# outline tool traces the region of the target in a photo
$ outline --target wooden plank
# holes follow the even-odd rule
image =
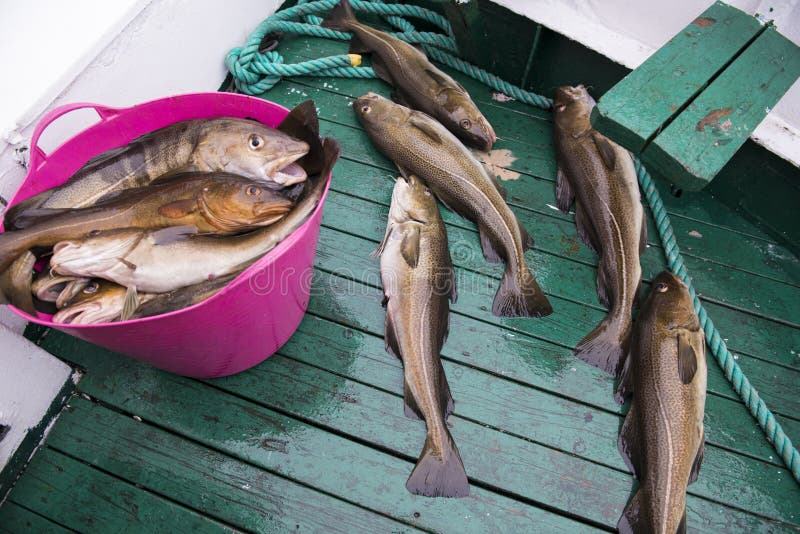
[[[267,532],[309,531],[314,532],[419,532],[415,528],[358,507],[235,459],[91,402],[78,398],[71,402],[71,409],[64,413],[48,439],[48,446],[68,454],[145,489],[168,496],[171,500],[248,531]],[[215,415],[206,415],[203,421],[213,421]]]
[[[593,532],[595,528],[480,487],[471,487],[471,497],[464,499],[431,499],[410,495],[405,488],[405,482],[419,451],[388,454],[324,429],[193,380],[166,373],[127,358],[118,358],[106,351],[86,346],[79,353],[74,350],[73,339],[63,336],[65,354],[55,347],[51,347],[56,353],[78,361],[90,370],[81,384],[83,391],[109,405],[119,408],[219,452],[273,472],[370,510],[405,521],[423,529],[450,531],[455,528],[468,532],[523,530],[533,522],[553,532]],[[768,524],[745,514],[735,514],[735,520],[744,520],[763,530]]]
[[[654,140],[643,152],[645,162],[687,189],[698,190],[708,184],[731,158],[776,103],[800,75],[800,48],[770,26],[663,131]]]
[[[687,264],[703,294],[718,302],[771,318],[782,318],[796,324],[800,322],[800,286],[774,285],[775,280],[752,279],[747,272],[731,271],[729,264],[743,261],[745,267],[781,277],[781,269],[770,269],[768,258],[742,253],[742,249],[763,248],[765,257],[775,248],[757,240],[743,241],[742,236],[697,224],[676,221],[676,232],[682,237],[681,244],[688,242]],[[338,136],[345,146],[345,156],[387,169],[385,177],[390,179],[396,171],[393,165],[377,154],[362,129],[357,125],[348,101],[333,97],[325,91],[305,92],[300,87],[287,83],[288,91],[275,100],[290,107],[312,96],[320,107],[327,133]],[[520,220],[530,228],[537,229],[544,215],[544,225],[555,214],[553,185],[539,181],[515,180],[507,182],[512,206],[517,207],[522,199],[531,199],[526,203],[536,205],[534,213],[518,212]],[[560,232],[555,241],[544,239],[534,230],[534,238],[543,249],[556,254],[567,252],[574,259],[596,264],[596,257],[587,248],[577,244],[574,227],[569,225],[561,228],[573,228],[569,233]],[[644,259],[654,260],[656,270],[664,267],[660,244],[654,224],[649,221],[650,239],[654,249]],[[788,267],[790,271],[782,275],[800,284],[800,260],[788,253],[786,258],[794,258],[780,263],[781,267]],[[353,174],[348,183],[356,182],[356,196],[368,196],[361,188],[364,180]],[[711,264],[694,251],[709,250],[698,246],[708,244],[715,261]],[[369,195],[383,194],[389,199],[391,182],[386,181]],[[743,292],[729,289],[740,287],[746,278],[753,291]],[[465,222],[453,216],[454,222],[463,226]],[[552,159],[552,146],[547,152]],[[570,236],[571,240],[565,241],[565,236]],[[384,196],[372,196],[381,200]],[[553,243],[560,246],[554,249]]]
[[[0,506],[0,532],[11,534],[18,534],[24,532],[43,534],[59,534],[71,532],[71,531],[11,501],[7,501]]]
[[[757,19],[721,2],[716,2],[604,95],[599,101],[592,118],[594,127],[609,137],[635,153],[641,152],[649,140],[663,127],[664,123],[684,106],[763,28]]]
[[[71,529],[81,531],[114,532],[156,531],[196,533],[231,532],[235,530],[211,519],[102,473],[58,452],[45,448],[37,452],[31,463],[10,494],[10,500]]]
[[[513,433],[515,428],[525,428],[528,415],[539,411],[543,405],[561,407],[560,401],[549,404],[539,402],[545,392],[580,401],[598,410],[583,413],[577,409],[557,413],[557,418],[563,418],[567,427],[573,417],[594,419],[594,413],[600,413],[602,418],[608,418],[606,411],[620,415],[626,412],[610,398],[611,384],[589,366],[566,367],[561,373],[554,369],[549,352],[556,352],[560,348],[552,346],[534,349],[523,343],[507,343],[498,347],[497,355],[454,350],[445,345],[442,356],[448,363],[448,382],[459,403],[457,411],[459,415]],[[279,352],[289,357],[373,386],[391,391],[400,386],[396,378],[401,365],[399,361],[385,352],[381,332],[354,330],[350,324],[340,324],[313,314],[306,317],[294,335]],[[751,417],[741,402],[708,395],[706,411],[706,436],[709,443],[783,467],[782,462],[764,436],[755,426],[741,423]],[[455,317],[453,322],[460,320],[459,332],[467,331],[463,319]],[[570,360],[567,352],[562,350],[557,360]],[[470,332],[468,339],[482,336],[483,332]],[[547,416],[556,416],[554,409],[547,409]],[[541,415],[533,415],[532,421],[540,421]],[[596,435],[584,427],[581,433]],[[509,372],[509,368],[522,368],[516,372]]]
[[[535,265],[537,275],[546,291],[573,301],[586,303],[599,310],[596,295],[595,268],[591,266],[594,256],[577,241],[572,223],[544,218],[528,218],[526,212],[517,212],[521,220],[533,233],[538,242],[537,250],[544,249],[554,254],[528,254]],[[383,235],[391,187],[390,175],[367,167],[350,165],[348,161],[342,160],[334,171],[333,189],[350,192],[360,190],[360,194],[375,199],[381,206],[331,192],[326,208],[325,224],[338,227],[352,234],[379,240]],[[738,332],[729,338],[731,350],[745,354],[770,359],[780,364],[800,369],[800,359],[793,353],[800,344],[800,333],[797,329],[741,314],[708,302],[709,312],[723,335],[727,332]],[[479,249],[474,226],[446,210],[440,210],[448,225],[449,239],[456,264],[471,270],[499,278],[502,267],[485,262]],[[643,259],[645,279],[649,279],[665,267],[663,258],[648,250]],[[739,285],[716,284],[721,291],[738,291]],[[694,280],[702,289],[703,271],[698,270]],[[580,263],[562,260],[561,256],[578,258]],[[750,280],[742,279],[739,284],[749,284]],[[754,327],[743,330],[742,324]]]
[[[282,474],[293,477],[301,473],[313,473],[314,487],[335,486],[335,493],[352,498],[388,499],[391,513],[410,517],[407,504],[410,497],[420,515],[418,525],[431,515],[440,500],[412,498],[402,485],[419,450],[421,423],[397,414],[400,400],[372,388],[360,390],[357,398],[350,394],[350,382],[330,375],[324,381],[321,374],[304,381],[297,400],[288,401],[281,385],[289,377],[272,374],[267,382],[252,371],[213,381],[214,389],[96,349],[72,354],[91,370],[81,384],[90,395],[98,396],[103,402],[121,407],[159,425],[168,425],[173,431],[247,458],[250,463],[279,463]],[[483,469],[507,469],[516,474],[516,485],[536,492],[537,501],[554,498],[569,504],[568,513],[596,517],[605,526],[613,526],[629,494],[630,476],[517,438],[460,420],[452,428],[463,454],[475,447],[491,447],[490,455],[470,464]],[[524,503],[517,501],[514,514],[495,509],[476,514],[463,508],[487,503],[492,496],[473,484],[473,494],[469,499],[447,500],[440,513],[449,531],[462,516],[468,523],[457,527],[483,531],[520,520],[530,526],[531,510],[518,508]],[[722,530],[738,525],[757,531],[791,528],[785,525],[690,496],[688,521],[705,529]],[[403,465],[378,473],[384,454],[349,440],[350,435],[364,442],[375,443],[407,460]],[[197,426],[202,414],[213,414],[221,421]],[[282,412],[300,410],[300,419],[288,418],[270,408],[274,406]],[[597,502],[580,499],[579,495],[588,490],[599,497]],[[553,479],[552,484],[531,485],[530,480]],[[243,396],[270,405],[268,409],[244,400]],[[229,387],[236,398],[216,389]],[[336,434],[321,431],[318,427],[338,429]],[[272,360],[262,364],[268,374]],[[562,467],[554,472],[553,466],[563,461]],[[353,409],[363,414],[354,417]],[[515,463],[502,462],[507,457]],[[310,428],[305,421],[315,422]]]
[[[775,243],[773,237],[732,210],[708,192],[690,192],[678,199],[670,193],[669,184],[661,180],[656,180],[656,184],[671,215],[680,215],[703,221],[711,221],[722,227]],[[467,89],[475,101],[481,104],[481,109],[491,121],[503,120],[494,114],[494,107],[517,112],[521,117],[503,124],[502,137],[524,142],[529,139],[535,143],[537,138],[528,129],[536,131],[540,126],[539,119],[552,123],[551,112],[514,101],[502,103],[489,99],[490,92],[486,86],[474,79],[446,67],[440,66]],[[356,98],[368,90],[386,92],[389,86],[377,81],[341,78],[297,77],[285,80],[274,89],[262,96],[268,99],[282,92],[284,86],[292,82]],[[280,50],[286,62],[301,61],[318,57],[346,53],[347,43],[320,38],[285,36],[281,43]],[[555,182],[555,168],[550,175],[538,177]],[[552,138],[551,132],[546,136]]]

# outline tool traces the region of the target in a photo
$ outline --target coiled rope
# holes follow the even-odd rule
[[[322,19],[314,14],[329,11],[339,0],[298,0],[298,5],[276,13],[262,22],[250,36],[245,46],[232,49],[226,57],[226,64],[233,77],[235,85],[241,92],[252,95],[262,94],[279,82],[282,77],[309,75],[324,77],[377,78],[372,68],[358,66],[361,58],[350,54],[320,58],[293,64],[285,64],[281,55],[276,50],[258,51],[265,37],[274,32],[282,32],[349,41],[351,34],[323,28],[319,25]],[[703,306],[694,288],[677,244],[672,226],[665,207],[649,173],[637,158],[635,162],[638,180],[655,220],[669,268],[687,284],[709,347],[726,378],[745,404],[796,480],[800,483],[800,454],[736,362]],[[458,50],[450,24],[444,17],[428,9],[406,4],[385,4],[381,1],[350,0],[354,10],[384,16],[389,24],[402,31],[391,34],[408,42],[421,45],[429,58],[474,78],[492,88],[527,104],[549,110],[553,104],[551,99],[524,90],[456,57]],[[418,32],[403,16],[413,17],[427,21],[442,30],[443,34],[432,32]]]

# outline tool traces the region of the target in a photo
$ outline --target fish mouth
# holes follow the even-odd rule
[[[290,186],[305,181],[308,175],[301,165],[295,162],[309,153],[307,149],[273,160],[268,167],[267,172],[269,179],[283,187]]]
[[[589,93],[587,88],[582,84],[575,86],[563,86],[556,89],[554,97],[553,108],[556,112],[563,112],[570,103],[584,101],[593,105],[596,103]]]
[[[63,290],[59,294],[55,302],[58,309],[66,308],[70,302],[86,288],[90,282],[90,278],[76,278],[66,284]]]
[[[272,202],[261,205],[257,205],[254,209],[256,224],[264,226],[271,224],[282,218],[284,216],[290,211],[293,205],[291,201],[287,200],[286,202],[278,204]]]
[[[106,309],[101,302],[93,301],[89,301],[77,305],[66,308],[57,312],[52,319],[54,323],[79,325],[92,324],[103,322],[107,322],[115,318],[118,313],[114,310]]]

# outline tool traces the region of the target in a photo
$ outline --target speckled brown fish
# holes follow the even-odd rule
[[[322,23],[322,27],[354,33],[350,43],[350,53],[371,53],[372,66],[378,76],[395,88],[398,102],[431,115],[467,144],[484,151],[489,151],[496,139],[494,130],[477,107],[466,90],[457,82],[432,64],[420,49],[384,32],[358,22],[348,0],[341,0]]]
[[[420,457],[406,484],[410,493],[434,497],[461,497],[469,495],[469,485],[459,451],[447,427],[446,419],[453,410],[454,404],[440,358],[440,351],[447,336],[449,323],[449,299],[455,301],[456,293],[454,272],[448,248],[446,232],[434,196],[423,181],[414,176],[398,178],[394,188],[385,237],[375,254],[380,254],[380,269],[386,304],[385,339],[387,351],[403,360],[405,415],[424,419],[427,427],[427,437]]]
[[[491,309],[495,315],[509,317],[542,317],[552,313],[552,307],[530,270],[524,252],[533,246],[533,241],[504,200],[505,191],[496,179],[488,174],[481,164],[467,148],[436,120],[421,112],[412,110],[373,93],[369,93],[354,101],[354,110],[376,146],[393,161],[404,176],[413,174],[422,178],[444,205],[477,225],[484,257],[491,262],[505,262],[506,267]]]
[[[629,152],[593,129],[589,118],[595,102],[583,86],[559,88],[556,92],[554,106],[555,126],[554,130],[558,166],[557,185],[557,205],[562,212],[568,212],[574,201],[577,230],[581,240],[598,255],[597,291],[600,302],[610,310],[605,319],[576,346],[575,355],[583,361],[617,375],[629,341],[632,318],[632,308],[636,300],[641,281],[640,256],[646,248],[646,225],[633,160]]]
[[[283,217],[294,204],[280,192],[262,186],[251,180],[227,173],[188,173],[148,187],[121,191],[116,198],[87,208],[64,210],[37,210],[37,216],[25,228],[0,233],[0,273],[23,252],[36,247],[48,247],[65,240],[78,239],[106,230],[124,228],[162,228],[174,226],[191,226],[201,233],[232,233],[271,224]]]
[[[622,428],[618,443],[620,452],[639,482],[639,487],[627,505],[618,524],[620,533],[654,533],[671,534],[685,532],[686,487],[697,479],[704,453],[704,428],[703,423],[707,376],[704,335],[687,288],[677,277],[665,271],[654,279],[651,291],[637,317],[629,356],[626,361],[618,392],[618,401],[632,393],[633,398]]]
[[[278,129],[268,127],[256,121],[231,117],[193,120],[179,122],[140,137],[125,146],[105,152],[88,162],[63,184],[9,207],[4,217],[5,229],[14,228],[16,219],[25,211],[37,208],[65,209],[87,207],[107,198],[120,190],[144,186],[165,175],[183,172],[229,172],[260,182],[264,186],[280,189],[306,180],[306,169],[297,163],[310,151],[309,143],[291,127],[297,124],[316,123],[316,109],[310,100],[297,106]]]
[[[65,275],[103,278],[116,282],[134,292],[163,293],[182,287],[222,277],[241,270],[275,247],[305,222],[317,206],[325,190],[328,175],[339,155],[339,143],[327,138],[324,144],[324,166],[319,176],[309,179],[295,207],[281,220],[273,225],[244,234],[228,237],[213,235],[196,235],[192,227],[176,227],[145,231],[133,229],[113,230],[83,239],[59,242],[54,248],[51,264],[52,271]]]

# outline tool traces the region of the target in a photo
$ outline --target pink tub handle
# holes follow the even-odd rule
[[[38,144],[39,138],[46,128],[53,122],[60,117],[75,110],[90,108],[94,109],[100,117],[100,122],[104,122],[116,116],[121,110],[121,108],[114,108],[91,103],[72,103],[55,108],[46,114],[39,122],[33,132],[30,145],[30,156],[29,169],[38,169],[47,159],[47,155]]]

